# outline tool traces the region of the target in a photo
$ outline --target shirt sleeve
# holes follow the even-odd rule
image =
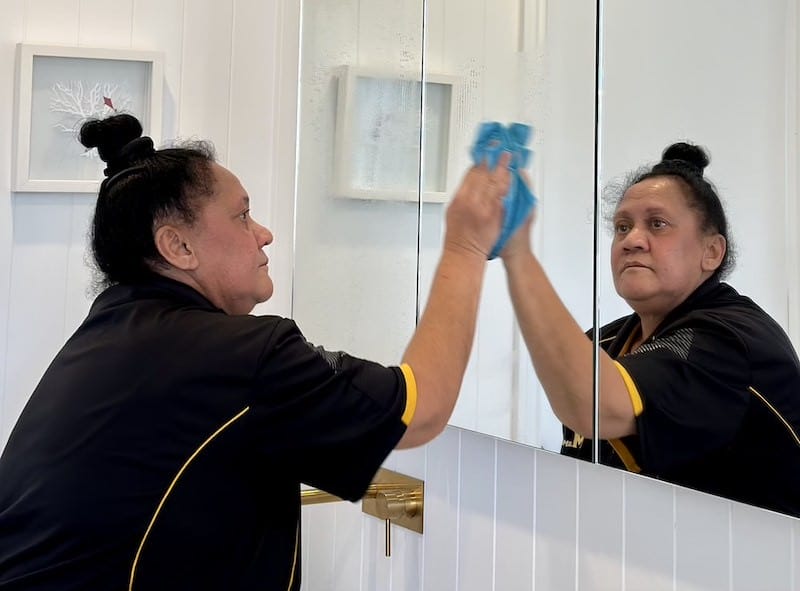
[[[355,500],[361,497],[384,460],[400,440],[413,416],[416,400],[413,372],[409,367],[388,367],[340,352],[332,352],[308,343],[292,321],[284,320],[276,329],[263,358],[256,380],[257,386],[251,406],[251,419],[256,421],[257,441],[264,454],[273,455],[272,459],[287,458],[286,469],[294,472],[299,480],[346,499]]]
[[[750,364],[747,348],[736,332],[722,324],[705,319],[688,323],[663,335],[617,360],[637,412],[637,424],[644,470],[654,473],[668,471],[674,466],[688,463],[704,455],[723,448],[732,442],[745,416],[749,404]]]

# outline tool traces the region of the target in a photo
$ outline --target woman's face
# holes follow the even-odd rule
[[[619,204],[614,216],[614,237],[611,250],[612,273],[616,290],[637,313],[662,317],[682,302],[720,266],[725,250],[725,239],[719,234],[710,235],[702,233],[699,212],[689,207],[683,182],[673,177],[665,176],[644,180],[628,189]]]
[[[262,249],[274,240],[271,232],[250,217],[250,199],[236,176],[220,165],[212,163],[212,171],[215,179],[213,196],[204,201],[195,224],[192,228],[192,244],[198,263],[195,278],[205,296],[214,304],[230,314],[248,314],[257,303],[266,301],[272,295],[273,285],[268,270],[268,258]]]

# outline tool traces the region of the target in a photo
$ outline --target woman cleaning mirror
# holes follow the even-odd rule
[[[751,299],[797,342],[796,309],[796,220],[789,213],[796,210],[796,187],[791,184],[795,161],[796,62],[791,4],[780,0],[733,4],[720,0],[699,3],[683,0],[666,5],[654,0],[618,0],[603,3],[601,26],[600,175],[598,184],[618,199],[624,194],[629,173],[660,166],[665,148],[680,141],[701,146],[711,163],[700,167],[700,180],[711,180],[727,219],[726,242],[736,248],[736,265],[721,280]],[[796,396],[756,381],[763,378],[789,381],[794,374],[789,352],[781,363],[772,348],[785,340],[775,328],[775,337],[770,339],[769,375],[763,377],[752,363],[755,355],[766,354],[767,347],[751,348],[748,360],[739,359],[742,367],[752,367],[747,385],[724,399],[722,415],[709,408],[684,416],[674,407],[671,418],[685,429],[712,426],[709,435],[698,440],[685,432],[668,447],[688,452],[683,459],[716,453],[719,459],[754,436],[742,429],[763,412],[770,425],[757,431],[758,442],[743,451],[724,474],[694,482],[697,488],[791,513],[798,507],[765,498],[775,493],[761,471],[779,472],[771,486],[792,490],[791,465],[798,453]],[[615,270],[616,246],[622,247],[614,223],[618,202],[604,202],[599,263],[600,326],[630,314],[635,308],[616,294],[620,278]],[[712,389],[716,397],[729,390],[732,382],[722,377],[730,357],[723,346],[714,346],[705,370],[724,383]],[[747,459],[761,444],[767,445],[755,474],[746,470]],[[698,336],[689,349],[689,362],[697,354],[702,338]],[[756,491],[741,493],[747,478],[754,479]],[[675,476],[652,469],[649,473],[671,481]],[[687,203],[699,203],[690,197],[704,192],[692,189]],[[760,332],[748,331],[747,338],[757,338]],[[688,371],[673,380],[690,379]]]
[[[714,186],[703,173],[710,160],[702,148],[682,141],[666,148],[658,164],[636,171],[615,193],[611,192],[611,268],[615,289],[634,312],[596,330],[600,353],[599,405],[594,406],[594,349],[561,302],[529,246],[529,226],[514,236],[502,254],[517,315],[534,365],[557,416],[565,425],[564,453],[592,460],[591,438],[595,432],[593,411],[599,409],[600,462],[788,514],[800,516],[800,363],[786,333],[763,309],[722,281],[735,263],[726,214]]]
[[[533,165],[529,168],[538,190],[553,196],[539,211],[541,219],[552,220],[535,240],[572,312],[586,325],[592,325],[592,297],[586,286],[592,282],[592,203],[594,138],[594,5],[586,0],[568,7],[541,2],[471,0],[467,2],[363,0],[337,4],[308,0],[303,5],[294,316],[303,321],[312,340],[338,343],[344,348],[392,358],[414,326],[416,310],[424,304],[442,237],[443,196],[456,185],[460,171],[471,164],[469,151],[481,120],[533,123]],[[562,443],[561,427],[551,411],[522,346],[500,261],[490,263],[484,288],[475,348],[451,424],[557,451]],[[557,225],[577,212],[580,230],[572,236],[556,231]],[[314,297],[323,285],[326,299]],[[387,307],[397,314],[386,318]]]
[[[661,3],[651,0],[619,0],[600,4],[600,39],[596,46],[596,2],[560,3],[527,0],[451,2],[436,0],[387,3],[371,0],[338,3],[335,11],[323,2],[304,1],[295,314],[321,342],[342,339],[342,348],[382,351],[387,358],[412,329],[416,308],[425,301],[433,257],[438,248],[443,207],[429,195],[447,171],[464,169],[477,124],[485,119],[530,122],[535,128],[531,177],[539,202],[532,246],[556,290],[581,330],[591,330],[594,318],[592,288],[597,270],[600,326],[632,312],[614,290],[610,258],[612,235],[601,228],[599,245],[593,244],[595,186],[603,187],[641,165],[657,163],[664,148],[682,139],[707,147],[712,162],[704,171],[716,184],[739,248],[739,261],[727,281],[756,302],[792,336],[799,332],[790,323],[789,303],[797,308],[796,282],[786,270],[792,268],[791,233],[786,232],[792,157],[788,145],[793,116],[785,107],[791,68],[787,5],[780,0],[734,6],[724,1]],[[452,422],[456,425],[556,451],[562,446],[562,425],[553,414],[517,331],[501,263],[489,265],[473,357]],[[374,122],[383,120],[384,139],[422,135],[416,142],[421,172],[416,200],[346,198],[336,191],[340,155],[335,148],[349,101],[340,84],[366,72],[369,78],[394,82],[356,85],[375,108],[366,110]],[[334,298],[313,302],[307,284],[322,281]],[[388,321],[372,309],[378,300],[398,312]],[[445,101],[441,86],[420,86],[421,79],[448,86],[451,96]],[[599,95],[595,86],[596,56],[601,64]],[[398,163],[410,161],[397,151]]]
[[[595,7],[592,1],[561,3],[544,0],[495,2],[474,0],[457,4],[439,0],[427,2],[425,73],[448,72],[462,81],[457,103],[458,118],[450,139],[458,148],[456,169],[468,161],[470,146],[482,121],[521,122],[533,125],[532,162],[527,170],[536,193],[548,196],[536,207],[541,229],[533,237],[537,251],[569,309],[583,326],[592,326],[593,224],[595,77]],[[497,261],[490,264],[482,297],[481,312],[473,357],[451,424],[558,452],[562,441],[560,422],[555,418],[529,361],[516,324],[502,265]],[[441,214],[437,218],[423,217],[420,229],[424,244],[440,242]],[[419,257],[423,277],[429,276],[436,250],[423,249]],[[428,283],[423,279],[419,300],[424,301]],[[568,219],[574,226],[574,232],[560,231]]]

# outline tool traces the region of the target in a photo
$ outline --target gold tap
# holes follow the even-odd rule
[[[424,481],[381,467],[368,488],[362,500],[362,511],[385,521],[386,527],[385,541],[386,549],[385,556],[391,556],[391,525],[394,524],[419,533],[423,533]],[[317,489],[301,490],[301,502],[303,505],[343,501],[339,497]]]

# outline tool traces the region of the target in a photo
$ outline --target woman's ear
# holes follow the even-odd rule
[[[726,239],[720,234],[716,234],[705,237],[705,247],[701,267],[703,271],[715,272],[722,263],[727,247]]]
[[[198,261],[192,248],[190,239],[184,229],[171,225],[167,224],[159,227],[156,231],[154,239],[157,250],[168,264],[177,269],[187,271],[195,269],[198,265]]]

